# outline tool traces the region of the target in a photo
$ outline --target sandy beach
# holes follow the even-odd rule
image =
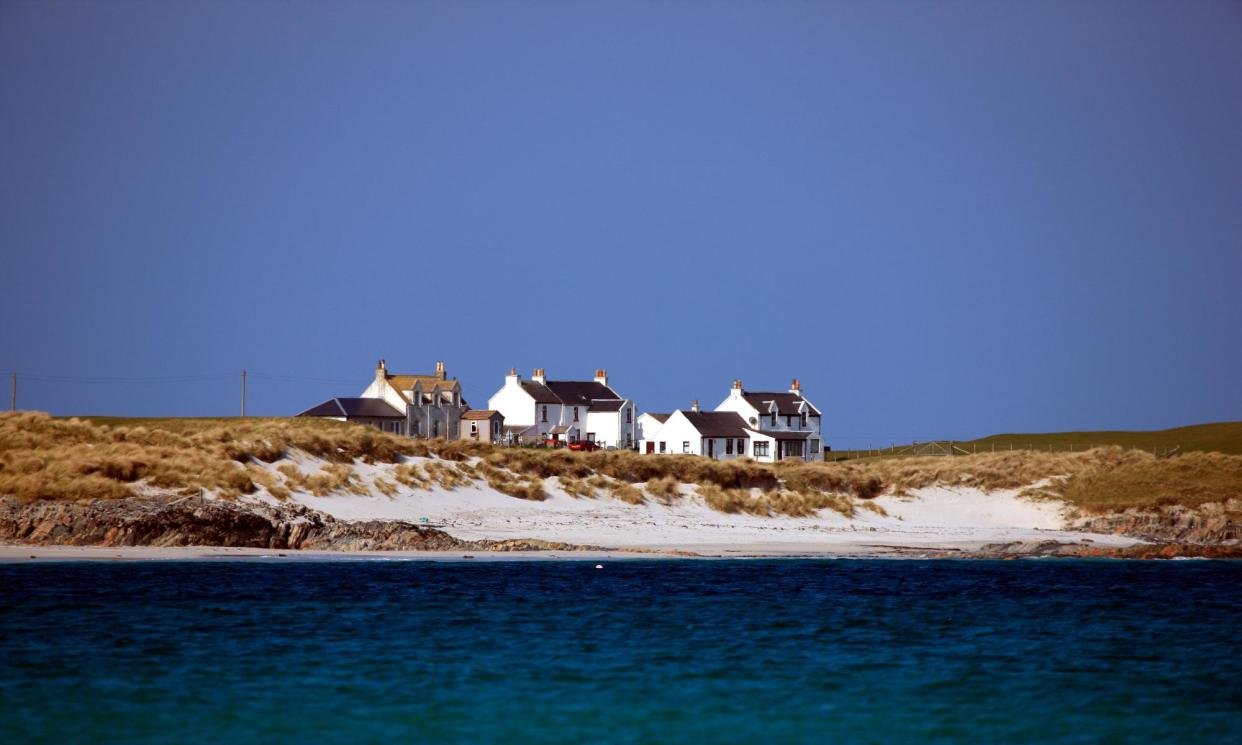
[[[653,500],[637,506],[606,497],[580,498],[567,495],[552,477],[546,483],[546,501],[516,499],[479,484],[452,489],[401,490],[390,496],[375,491],[365,494],[336,494],[320,497],[295,491],[292,501],[344,521],[400,521],[434,527],[462,540],[528,539],[561,542],[587,548],[579,551],[379,551],[334,552],[213,547],[97,547],[0,545],[0,561],[65,560],[389,559],[394,560],[560,560],[687,558],[839,557],[912,557],[964,555],[997,544],[1054,542],[1108,548],[1130,546],[1141,542],[1129,537],[1066,530],[1066,507],[1058,501],[1021,497],[1018,490],[982,491],[974,488],[928,487],[903,496],[883,495],[849,517],[826,509],[811,517],[735,515],[712,510],[689,488],[669,504]],[[369,480],[383,475],[385,465],[356,465]],[[268,494],[262,493],[248,498],[255,503],[276,504]]]

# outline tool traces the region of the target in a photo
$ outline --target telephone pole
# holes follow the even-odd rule
[[[247,378],[246,370],[243,369],[241,373],[241,417],[246,417],[246,376]]]

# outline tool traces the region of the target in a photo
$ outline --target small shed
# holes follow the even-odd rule
[[[459,439],[486,442],[492,444],[499,444],[502,440],[502,434],[504,417],[498,410],[468,410],[461,415],[461,421]]]

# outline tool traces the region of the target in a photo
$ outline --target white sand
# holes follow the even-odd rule
[[[608,497],[576,498],[563,493],[554,477],[545,481],[546,501],[534,502],[507,496],[481,483],[449,491],[438,487],[423,491],[402,487],[391,498],[373,487],[375,477],[390,478],[391,464],[355,464],[355,474],[369,489],[367,494],[339,493],[322,497],[294,491],[291,500],[343,520],[401,520],[439,528],[465,540],[531,538],[609,549],[609,553],[569,552],[473,553],[474,560],[632,558],[653,558],[690,553],[706,557],[920,555],[924,553],[976,549],[994,543],[1053,541],[1065,543],[1090,543],[1100,547],[1133,545],[1142,541],[1121,536],[1065,531],[1064,504],[1054,501],[1022,498],[1017,490],[982,491],[977,489],[941,486],[917,490],[904,497],[884,495],[874,501],[887,515],[859,508],[851,519],[826,509],[813,518],[767,517],[722,513],[708,508],[690,486],[682,486],[682,497],[669,507],[649,498],[644,505],[631,505]],[[203,547],[193,548],[119,548],[0,545],[0,562],[57,559],[237,559],[265,560],[342,558],[462,560],[463,552],[315,552]],[[276,464],[260,464],[273,471],[282,463],[292,463],[305,472],[316,472],[324,462],[300,452]],[[276,503],[265,490],[247,499]]]
[[[861,508],[852,519],[826,509],[812,518],[766,517],[722,513],[706,507],[691,487],[683,487],[683,497],[670,507],[651,499],[645,505],[632,505],[607,497],[577,498],[566,495],[553,477],[545,481],[546,501],[534,502],[511,497],[479,484],[449,491],[437,487],[424,491],[402,487],[392,498],[372,489],[370,495],[342,494],[320,497],[295,491],[292,500],[344,520],[401,520],[432,525],[462,539],[534,538],[616,549],[677,550],[723,555],[830,553],[866,554],[895,549],[972,549],[991,543],[1050,540],[1072,543],[1087,541],[1103,546],[1125,546],[1139,541],[1119,536],[1064,531],[1063,503],[1022,498],[1017,490],[982,491],[974,488],[936,487],[917,490],[908,497],[883,496],[874,501],[887,513],[886,517]],[[392,466],[358,464],[354,470],[365,483],[386,475]],[[298,458],[299,467],[307,471],[318,469],[317,460],[303,455]]]

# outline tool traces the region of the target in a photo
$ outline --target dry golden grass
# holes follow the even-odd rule
[[[228,497],[262,490],[284,499],[292,488],[319,494],[368,491],[370,487],[352,474],[352,462],[395,464],[388,479],[374,487],[385,494],[396,485],[424,490],[434,485],[449,490],[483,479],[499,491],[526,499],[544,499],[543,479],[557,477],[563,489],[575,496],[594,496],[601,491],[628,503],[642,504],[646,497],[634,484],[642,483],[654,499],[670,502],[677,498],[680,484],[696,484],[714,509],[755,514],[808,515],[827,508],[847,514],[885,491],[896,494],[936,485],[1022,489],[1047,478],[1052,480],[1037,491],[1094,513],[1177,504],[1192,506],[1242,497],[1242,456],[1194,452],[1161,460],[1145,452],[1110,447],[1081,452],[1008,451],[959,457],[886,459],[807,464],[800,463],[760,464],[747,459],[721,462],[693,456],[648,456],[629,451],[570,452],[563,450],[497,448],[471,441],[411,440],[357,425],[314,419],[154,420],[131,424],[102,424],[35,413],[0,414],[0,493],[26,499],[120,498],[131,495],[136,483],[186,494],[203,488]],[[277,462],[297,450],[329,461],[321,471],[307,475],[288,462],[278,465],[279,478],[257,464]],[[409,457],[427,458],[420,463],[402,462]]]
[[[570,476],[562,476],[558,478],[558,484],[562,490],[569,496],[577,498],[595,498],[595,487],[586,480]]]
[[[645,490],[653,497],[663,504],[670,504],[680,498],[680,482],[670,477],[662,477],[647,482]]]

